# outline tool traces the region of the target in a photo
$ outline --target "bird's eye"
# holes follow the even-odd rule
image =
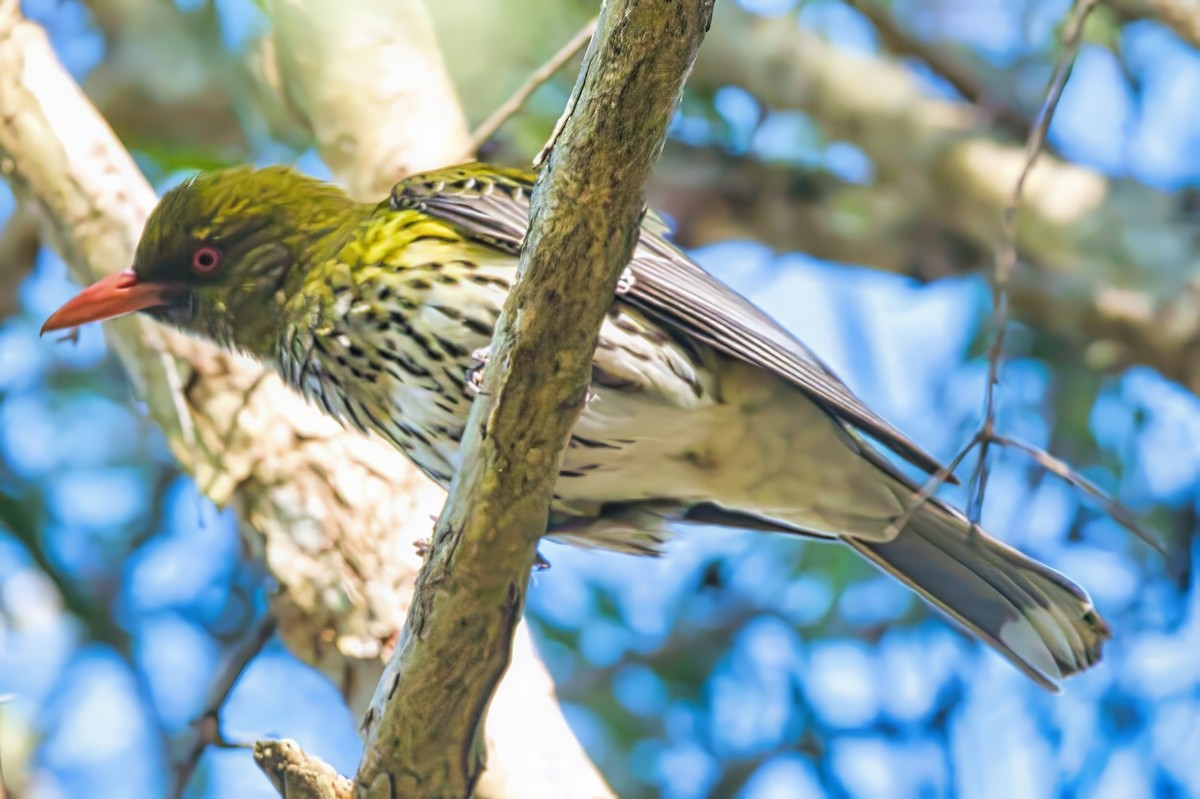
[[[222,254],[220,250],[212,246],[204,246],[199,248],[193,253],[192,260],[192,268],[195,273],[201,275],[210,275],[217,271],[220,266],[222,258]]]

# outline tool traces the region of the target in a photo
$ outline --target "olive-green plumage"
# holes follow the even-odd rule
[[[1060,575],[983,534],[970,537],[963,515],[936,500],[923,505],[899,533],[894,529],[915,489],[862,435],[866,434],[927,471],[937,463],[863,404],[813,354],[751,304],[709,276],[664,237],[664,226],[651,214],[601,333],[593,368],[592,400],[581,417],[563,462],[548,534],[570,542],[646,554],[659,552],[671,522],[698,522],[787,532],[843,541],[972,630],[1045,687],[1098,661],[1107,630],[1083,591]],[[198,177],[167,194],[149,221],[134,263],[137,280],[174,287],[170,300],[150,313],[275,366],[287,382],[339,420],[388,439],[437,482],[447,485],[458,466],[459,440],[500,308],[513,281],[528,214],[532,175],[476,163],[415,176],[397,185],[388,201],[373,206],[353,202],[337,189],[283,168],[237,169]]]

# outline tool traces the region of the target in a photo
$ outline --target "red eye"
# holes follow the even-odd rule
[[[212,246],[205,246],[197,249],[192,256],[192,268],[195,273],[202,275],[209,275],[215,272],[221,264],[222,254],[220,250]]]

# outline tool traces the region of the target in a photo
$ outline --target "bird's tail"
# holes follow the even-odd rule
[[[918,508],[907,525],[891,542],[879,543],[845,538],[846,542],[875,564],[907,584],[942,611],[990,644],[1038,683],[1050,690],[1058,690],[1058,681],[1097,663],[1110,630],[1082,589],[1057,572],[1029,558],[983,532],[970,532],[969,523],[962,515],[933,499]]]

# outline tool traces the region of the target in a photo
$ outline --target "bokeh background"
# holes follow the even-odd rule
[[[1054,176],[1089,190],[1067,193],[1026,242],[998,418],[1001,430],[1053,451],[1133,508],[1170,550],[1165,560],[1019,453],[999,452],[983,515],[986,527],[1086,585],[1116,631],[1102,664],[1051,696],[929,612],[917,599],[842,549],[775,537],[696,529],[660,561],[542,547],[553,568],[535,575],[528,614],[573,728],[621,797],[1200,797],[1200,598],[1191,577],[1200,515],[1200,323],[1200,56],[1185,27],[1169,28],[1120,1],[1095,12],[1049,139],[1053,157],[1080,167]],[[1042,98],[1068,4],[1062,0],[894,0],[890,3],[771,0],[721,0],[746,37],[705,55],[687,94],[652,191],[699,262],[765,308],[821,354],[866,401],[944,459],[968,440],[981,415],[991,301],[984,273],[998,220],[961,188],[969,165],[930,154],[957,135],[1013,145]],[[177,468],[95,325],[72,343],[37,338],[41,320],[75,291],[62,264],[0,187],[0,498],[0,732],[4,769],[27,797],[160,797],[169,787],[177,740],[203,706],[216,665],[262,618],[269,581],[239,541],[234,517],[211,506]],[[317,175],[328,172],[303,142],[286,136],[239,76],[244,53],[266,22],[251,0],[27,0],[23,4],[157,186],[165,189],[193,170],[237,162],[292,162]],[[469,118],[480,121],[596,10],[591,3],[515,0],[483,6],[459,0],[430,4]],[[235,687],[222,718],[226,738],[291,737],[347,774],[361,751],[354,719],[331,684],[272,640]],[[488,157],[520,165],[541,145],[575,78],[571,67],[545,86],[488,147]],[[845,91],[825,94],[762,64],[755,16],[774,16],[817,62],[841,71]],[[242,749],[206,752],[188,797],[268,797],[276,795]],[[1098,323],[1094,297],[1108,291],[1150,320]],[[937,107],[961,110],[971,122],[960,129],[919,115]],[[903,99],[909,85],[928,106]],[[1089,217],[1070,203],[1102,208]]]

